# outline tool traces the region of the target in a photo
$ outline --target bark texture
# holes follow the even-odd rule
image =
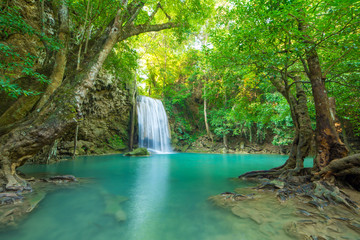
[[[311,82],[313,95],[315,104],[316,116],[316,154],[315,161],[317,166],[320,170],[327,166],[332,160],[345,157],[348,155],[348,150],[345,145],[340,139],[333,120],[330,113],[330,109],[329,100],[325,86],[325,79],[322,78],[322,74],[319,59],[317,53],[313,47],[311,50],[307,52],[307,63],[309,71],[309,78]]]
[[[63,80],[66,66],[67,58],[69,34],[69,11],[67,6],[64,2],[60,8],[59,12],[60,26],[59,30],[58,39],[62,46],[58,52],[56,53],[55,62],[54,68],[50,77],[50,83],[46,89],[44,93],[37,104],[36,108],[39,109],[46,103],[49,98],[54,92],[61,84]]]

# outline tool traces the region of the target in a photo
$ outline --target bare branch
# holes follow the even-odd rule
[[[144,2],[140,2],[135,8],[136,9],[135,11],[130,18],[126,23],[127,26],[131,24],[133,22],[140,12],[140,10],[144,7],[145,3]]]
[[[306,74],[310,80],[310,72],[306,63],[304,59],[300,54],[299,57],[301,61]]]
[[[181,24],[171,22],[167,22],[167,23],[153,25],[143,24],[135,26],[132,26],[130,29],[126,28],[123,30],[123,34],[120,36],[119,41],[121,41],[133,36],[139,35],[139,34],[147,32],[153,32],[160,31],[165,29],[169,29],[177,27],[181,26],[179,25]]]

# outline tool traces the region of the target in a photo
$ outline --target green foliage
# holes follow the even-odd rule
[[[194,134],[194,127],[189,120],[189,117],[183,109],[178,107],[179,105],[177,105],[173,104],[173,100],[169,98],[165,98],[164,101],[165,108],[169,118],[174,123],[172,127],[172,138],[175,139],[178,146],[184,145],[188,145],[195,141],[197,138],[196,134]],[[186,103],[180,103],[182,104],[180,105],[185,104]]]
[[[126,42],[120,42],[114,47],[104,63],[104,69],[106,70],[118,79],[120,79],[124,82],[129,82],[135,78],[135,72],[138,66],[138,56],[136,51]]]
[[[15,98],[24,95],[36,95],[40,93],[21,88],[15,81],[19,75],[34,79],[42,83],[50,83],[46,76],[35,71],[34,66],[38,58],[35,56],[28,53],[25,55],[20,53],[19,49],[16,49],[15,47],[5,43],[0,43],[0,57],[1,61],[0,66],[0,72],[2,73],[0,77],[0,90]],[[50,50],[57,50],[62,46],[53,38],[47,37],[44,33],[40,32],[27,23],[22,17],[18,9],[20,8],[8,6],[7,7],[0,9],[0,39],[5,40],[14,34],[20,34],[30,36],[36,36],[41,40],[48,43]]]
[[[123,150],[127,148],[127,147],[124,143],[122,139],[117,135],[115,135],[111,137],[108,140],[109,146],[112,148],[116,150]]]

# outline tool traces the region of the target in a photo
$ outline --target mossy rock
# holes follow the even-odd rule
[[[125,156],[146,156],[150,155],[150,154],[146,148],[138,148],[134,150],[125,154]]]

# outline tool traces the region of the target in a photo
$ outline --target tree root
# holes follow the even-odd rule
[[[259,178],[264,178],[273,179],[277,178],[281,175],[282,171],[280,170],[262,170],[258,171],[254,171],[248,172],[239,176],[238,178],[245,179],[247,179],[252,178],[250,179]]]
[[[12,191],[22,191],[27,190],[25,191],[30,191],[32,190],[30,186],[27,181],[22,178],[15,173],[12,173],[10,166],[5,165],[2,169],[2,176],[5,180],[6,185],[5,186],[5,190]]]
[[[333,160],[325,167],[319,172],[316,175],[323,177],[326,179],[330,177],[330,176],[334,176],[340,181],[348,183],[357,190],[360,191],[360,185],[359,187],[360,177],[360,154],[354,154],[356,155],[352,155],[342,158]]]

